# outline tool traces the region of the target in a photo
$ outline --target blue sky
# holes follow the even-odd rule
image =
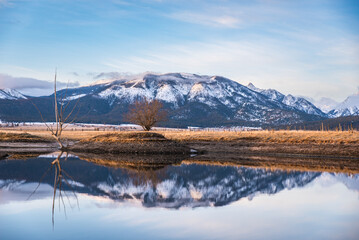
[[[277,0],[239,1],[220,0],[216,1],[204,0],[179,1],[175,0],[140,0],[136,1],[116,0],[0,0],[0,87],[15,87],[27,93],[41,94],[49,90],[50,85],[43,81],[51,81],[57,66],[60,81],[78,84],[88,84],[98,80],[97,76],[101,73],[115,72],[127,74],[135,74],[148,71],[161,73],[172,72],[185,72],[209,75],[221,75],[244,84],[252,83],[261,88],[274,88],[287,94],[302,95],[315,98],[330,97],[340,101],[350,94],[356,93],[359,85],[359,2],[354,0],[281,1]]]

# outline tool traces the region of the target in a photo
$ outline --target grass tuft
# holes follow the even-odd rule
[[[81,140],[83,142],[109,142],[107,143],[116,142],[122,142],[143,141],[160,141],[167,140],[164,136],[158,133],[152,132],[126,132],[122,133],[113,133],[100,135],[88,138]]]

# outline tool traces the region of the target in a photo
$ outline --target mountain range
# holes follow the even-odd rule
[[[224,126],[260,126],[287,125],[311,121],[318,121],[333,117],[352,115],[359,115],[359,95],[351,96],[336,108],[326,113],[321,110],[305,98],[291,95],[285,95],[273,89],[260,89],[251,84],[247,86],[223,77],[180,73],[170,73],[166,74],[146,74],[142,76],[133,78],[122,78],[115,80],[99,82],[91,85],[66,89],[58,91],[59,99],[73,106],[78,102],[78,120],[83,122],[119,124],[123,122],[123,116],[134,101],[143,98],[160,100],[168,112],[169,118],[164,125],[171,127],[199,126],[203,127]],[[0,120],[5,121],[41,121],[39,114],[34,105],[40,110],[45,120],[53,121],[53,96],[35,97],[25,96],[15,90],[0,90]]]

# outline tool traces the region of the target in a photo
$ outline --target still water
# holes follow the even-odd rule
[[[60,159],[61,172],[51,164],[57,156],[47,155],[25,160],[0,160],[0,239],[175,239],[359,239],[359,175],[351,175],[320,172],[303,172],[272,170],[227,166],[203,165],[185,163],[166,166],[135,168],[131,165],[122,165],[110,166],[105,161],[83,160],[75,156]],[[54,185],[56,190],[54,199]]]

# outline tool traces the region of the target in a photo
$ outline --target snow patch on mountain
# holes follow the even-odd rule
[[[259,92],[263,90],[261,89],[260,89],[255,86],[254,85],[253,83],[249,83],[247,86],[248,88],[254,91]]]
[[[80,95],[75,95],[65,98],[64,101],[69,101],[78,99],[83,97],[87,95],[85,94],[78,94]]]
[[[16,100],[21,99],[27,99],[27,97],[22,94],[18,91],[14,89],[11,89],[7,88],[5,89],[0,89],[0,99]]]
[[[184,101],[183,96],[179,90],[170,85],[166,84],[165,84],[159,88],[155,97],[158,100],[175,104],[177,108],[178,104],[178,101],[182,102]]]
[[[128,83],[132,86],[126,87],[122,86],[122,84],[118,86],[119,85],[114,85],[107,89],[99,93],[98,96],[104,98],[116,97],[116,98],[124,100],[131,103],[140,98],[144,98],[144,97],[150,100],[154,99],[153,93],[148,89],[143,88],[140,84],[139,82],[130,82]]]

